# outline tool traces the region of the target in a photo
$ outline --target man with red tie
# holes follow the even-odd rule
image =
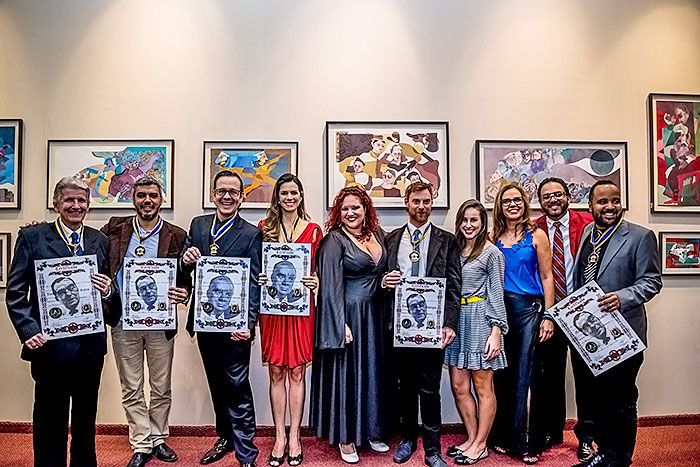
[[[538,188],[538,198],[544,215],[535,220],[537,226],[547,232],[552,250],[552,267],[555,289],[555,301],[558,302],[574,291],[574,262],[579,246],[584,226],[592,222],[594,218],[588,213],[569,210],[570,194],[566,181],[552,176],[542,181]],[[533,371],[533,385],[540,385],[540,391],[533,391],[533,395],[539,393],[543,399],[539,401],[533,400],[531,404],[542,407],[534,421],[540,426],[533,432],[543,433],[543,439],[539,440],[541,451],[563,442],[563,432],[566,415],[565,381],[568,340],[560,329],[556,328],[553,337],[547,341],[538,344]],[[584,462],[593,456],[593,429],[591,416],[587,413],[582,391],[576,386],[577,415],[578,421],[574,430],[579,440],[578,456],[580,461]]]

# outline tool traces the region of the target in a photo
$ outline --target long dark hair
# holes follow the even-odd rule
[[[279,197],[281,186],[285,183],[292,182],[296,184],[299,190],[301,198],[297,211],[297,215],[302,219],[307,220],[311,219],[306,212],[305,205],[304,191],[301,181],[296,175],[289,173],[285,173],[278,178],[274,186],[272,198],[266,212],[266,217],[262,226],[263,237],[265,241],[277,242],[279,238],[281,228],[282,216]]]
[[[516,233],[517,241],[521,240],[528,231],[533,231],[537,228],[530,218],[530,210],[528,196],[523,188],[519,184],[513,183],[507,183],[501,187],[494,202],[494,225],[490,240],[495,243],[499,238],[507,229],[507,222],[503,211],[503,207],[501,201],[504,193],[511,189],[516,189],[520,194],[523,200],[523,213],[521,218],[516,226]]]
[[[370,197],[363,188],[356,186],[349,186],[340,190],[336,196],[327,221],[325,225],[326,232],[342,226],[341,211],[341,206],[344,200],[348,196],[355,196],[359,199],[365,210],[365,217],[362,225],[361,236],[362,239],[368,239],[371,233],[378,234],[379,228],[378,217]]]
[[[470,208],[478,210],[481,223],[481,229],[476,236],[474,240],[474,245],[469,255],[466,259],[468,262],[474,260],[480,255],[484,248],[488,239],[488,218],[486,210],[478,200],[474,199],[470,199],[463,202],[457,212],[455,220],[455,231],[460,252],[463,251],[467,244],[467,239],[461,229],[461,226],[465,211]]]

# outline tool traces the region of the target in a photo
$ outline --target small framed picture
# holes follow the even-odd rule
[[[239,174],[243,182],[243,189],[246,198],[241,207],[246,208],[268,208],[271,199],[275,183],[280,176],[286,173],[297,174],[298,156],[298,142],[288,142],[204,141],[204,150],[202,208],[215,208],[213,197],[213,180],[218,172],[227,170]]]
[[[21,119],[0,119],[0,209],[20,209],[21,205],[21,194],[22,174],[21,170],[22,154],[23,122]]]
[[[84,181],[90,188],[90,209],[133,209],[132,198],[134,182],[146,174],[152,176],[160,181],[164,191],[163,209],[171,209],[173,205],[173,171],[174,140],[48,140],[47,208],[53,208],[53,189],[57,181],[66,176],[76,176]]]
[[[11,233],[0,233],[0,288],[5,288],[7,284],[7,277],[9,272],[11,257]]]
[[[659,242],[662,274],[667,275],[700,275],[700,232],[675,232],[663,231],[659,233]]]

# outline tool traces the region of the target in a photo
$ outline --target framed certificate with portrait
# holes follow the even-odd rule
[[[196,268],[195,293],[194,330],[200,332],[225,332],[244,331],[248,330],[248,312],[250,269],[250,259],[246,258],[203,256],[198,260]]]
[[[261,288],[261,314],[292,316],[310,316],[310,290],[302,283],[301,279],[310,274],[311,266],[311,245],[303,243],[268,243],[263,243],[262,270],[267,276],[268,280],[266,285]]]
[[[394,308],[394,347],[442,348],[442,329],[444,310],[446,280],[442,278],[420,277],[403,277],[396,288]]]
[[[619,311],[608,312],[599,310],[597,299],[605,294],[595,281],[591,281],[549,309],[547,313],[551,315],[566,335],[590,369],[596,376],[645,349],[644,344]]]
[[[168,290],[176,284],[177,259],[159,258],[126,258],[124,264],[123,278],[122,303],[123,328],[127,330],[169,330],[176,329],[176,304],[168,298]]]
[[[97,259],[95,255],[35,260],[35,272],[42,333],[49,340],[88,334],[104,332],[104,323],[101,296],[99,291],[93,287],[90,276],[97,273]]]

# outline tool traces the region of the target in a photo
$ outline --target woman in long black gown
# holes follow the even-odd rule
[[[386,255],[376,213],[369,196],[360,187],[350,186],[340,191],[336,198],[326,226],[327,234],[319,246],[317,254],[317,272],[320,284],[317,306],[314,357],[312,370],[311,411],[311,424],[315,427],[318,437],[327,438],[331,444],[339,443],[341,456],[345,462],[354,463],[358,461],[356,447],[370,443],[375,451],[384,444],[375,442],[384,438],[383,363],[383,328],[382,306],[378,293],[382,274],[386,271]]]

